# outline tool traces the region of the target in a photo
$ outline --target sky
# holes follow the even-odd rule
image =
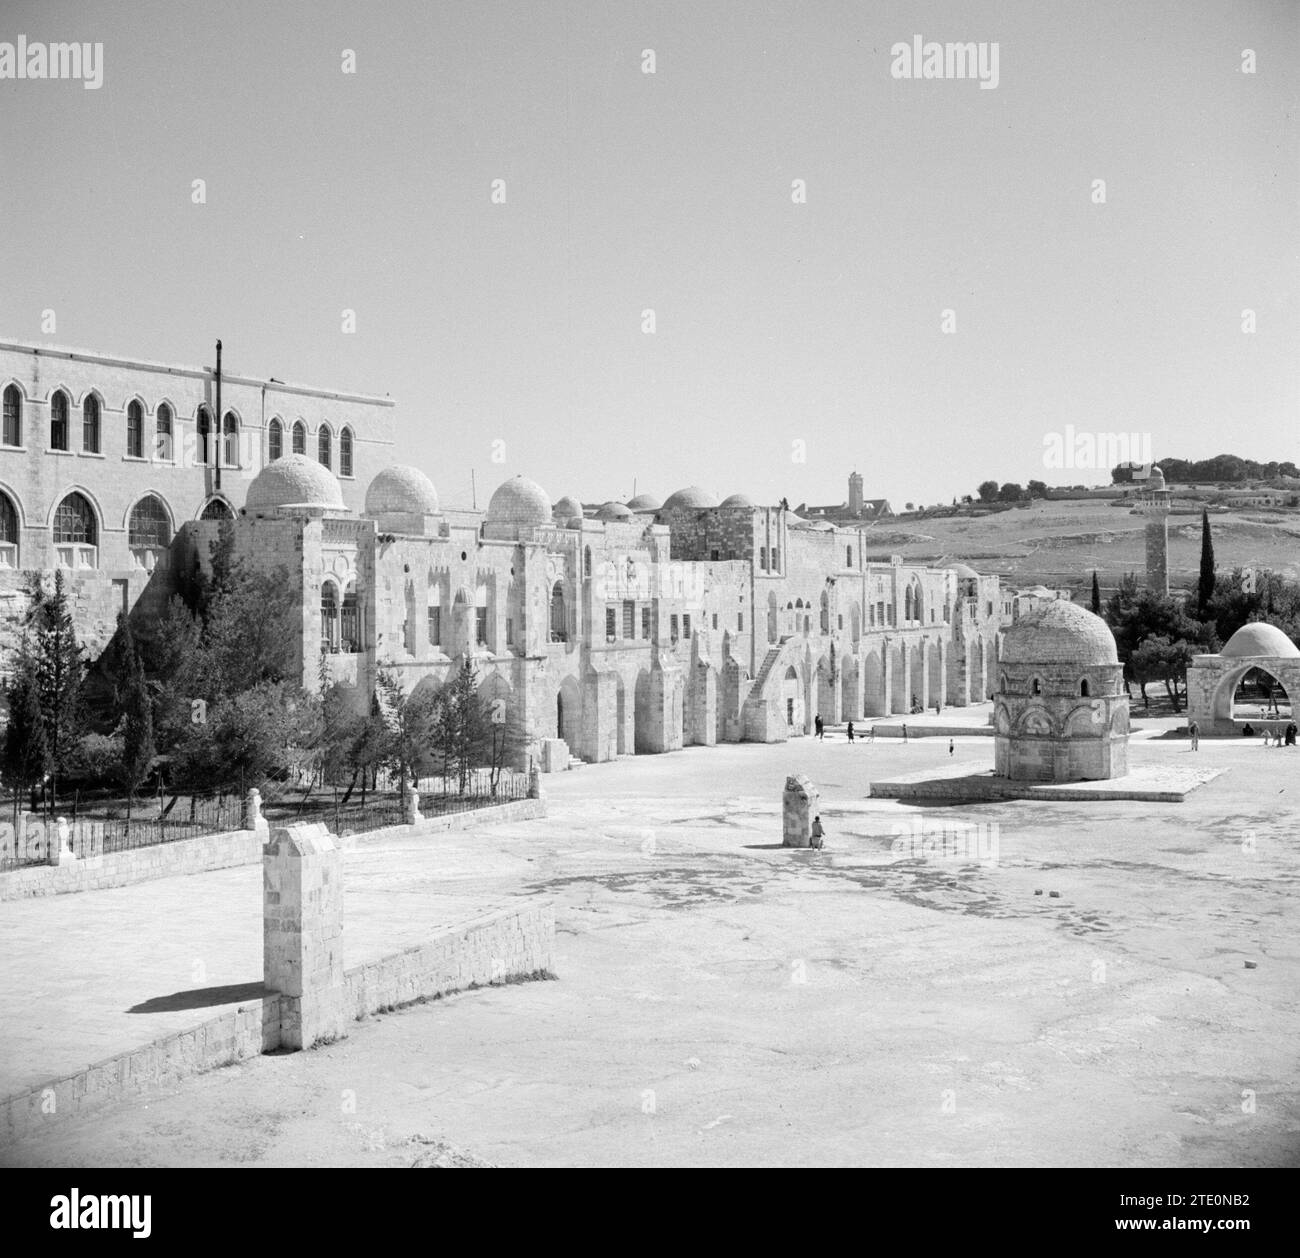
[[[983,3],[657,1],[290,3],[0,0],[0,40],[103,42],[103,84],[0,79],[0,337],[208,366],[221,337],[227,370],[396,398],[401,460],[423,467],[448,505],[467,505],[516,472],[591,503],[694,485],[771,502],[840,503],[855,467],[869,496],[931,504],[974,491],[980,480],[1105,483],[1108,469],[1044,463],[1069,434],[1148,433],[1153,457],[1300,458],[1300,145],[1300,4],[1295,0],[1067,0]],[[997,44],[999,79],[899,78],[892,48],[913,40]]]

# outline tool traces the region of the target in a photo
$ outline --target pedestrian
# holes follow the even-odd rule
[[[1296,747],[1297,731],[1297,724],[1293,721],[1287,725],[1285,733],[1285,745],[1289,747]]]
[[[948,750],[951,757],[954,753],[954,740],[950,737]]]
[[[1188,732],[1191,739],[1191,751],[1197,751],[1199,747],[1199,727],[1197,722],[1193,719],[1188,726]]]
[[[818,713],[815,717],[815,729],[817,738],[820,740],[824,738],[824,725],[822,719]]]
[[[876,728],[874,724],[870,727],[869,742],[872,744],[874,744],[876,733]]]
[[[908,734],[907,727],[906,723],[902,723],[902,738],[904,743],[908,743]]]
[[[1252,726],[1250,722],[1246,722],[1242,729],[1242,735],[1245,737],[1253,737],[1255,733],[1254,727]]]
[[[820,820],[820,816],[815,816],[811,831],[810,846],[815,849],[821,849],[824,844],[824,831]]]
[[[855,738],[855,734],[853,722],[850,720],[847,726],[847,739],[850,744],[854,742]]]

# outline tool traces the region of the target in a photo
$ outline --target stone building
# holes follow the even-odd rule
[[[76,598],[81,632],[93,652],[112,635],[118,610],[135,608],[169,586],[153,579],[156,567],[166,565],[172,540],[189,520],[234,518],[260,468],[284,454],[302,453],[330,470],[343,503],[359,512],[366,486],[392,459],[394,432],[392,399],[332,391],[224,371],[219,382],[215,368],[170,364],[0,340],[0,394],[4,403],[0,432],[0,622],[12,622],[22,611],[23,570],[64,569]]]
[[[1113,635],[1102,619],[1072,602],[1057,599],[1035,614],[1018,621],[1003,636],[994,717],[996,774],[1013,780],[1065,782],[1119,777],[1126,775],[1129,706]]]
[[[817,522],[735,493],[721,501],[698,487],[586,508],[575,495],[553,500],[537,483],[518,475],[495,489],[486,511],[446,509],[429,477],[414,467],[392,466],[393,427],[390,401],[223,375],[221,414],[235,417],[230,452],[216,440],[214,372],[7,345],[0,359],[18,396],[21,432],[0,454],[0,483],[17,521],[9,567],[0,576],[15,621],[22,569],[67,570],[79,632],[94,654],[108,642],[118,608],[151,617],[173,591],[182,551],[205,561],[224,524],[232,530],[237,551],[258,565],[287,568],[301,613],[301,640],[295,643],[304,686],[316,686],[322,669],[367,705],[380,668],[391,670],[408,690],[440,686],[465,658],[473,661],[486,694],[497,697],[533,753],[555,739],[589,762],[723,741],[775,741],[811,732],[815,724],[982,701],[993,690],[1001,603],[998,580],[966,568],[867,561],[870,527]],[[99,452],[50,450],[53,397],[63,392],[71,415],[92,394],[99,399]],[[86,499],[85,538],[71,536],[59,507],[72,494]],[[140,503],[156,497],[167,522],[144,546]],[[171,428],[170,448],[159,437],[160,410]],[[350,463],[342,463],[342,433],[349,433]]]
[[[1277,626],[1257,621],[1238,628],[1218,654],[1196,655],[1187,673],[1188,721],[1196,721],[1202,735],[1238,735],[1247,723],[1270,725],[1295,718],[1294,697],[1300,693],[1300,648]],[[1238,690],[1247,678],[1263,680],[1265,685],[1258,687],[1251,703]],[[1262,700],[1265,690],[1286,703],[1276,709]]]

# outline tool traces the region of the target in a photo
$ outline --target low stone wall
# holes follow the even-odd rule
[[[73,1117],[98,1107],[169,1084],[210,1069],[234,1063],[278,1047],[279,997],[270,993],[263,999],[238,1007],[197,1026],[161,1038],[89,1066],[83,1071],[50,1081],[0,1102],[0,1144],[35,1134],[53,1122]]]
[[[191,874],[260,862],[268,833],[267,828],[218,833],[81,859],[64,858],[59,864],[30,865],[0,872],[0,901],[123,886],[154,879]],[[414,825],[401,824],[345,836],[339,843],[343,849],[387,840],[542,817],[546,815],[546,801],[541,798],[530,798],[488,807],[424,818]]]
[[[24,866],[0,873],[0,901],[124,886],[153,879],[197,873],[260,862],[267,833],[266,829],[222,832],[80,859],[64,859],[60,864]]]

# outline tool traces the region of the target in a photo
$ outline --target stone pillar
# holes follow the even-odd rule
[[[806,775],[797,774],[788,776],[783,794],[783,846],[805,848],[810,847],[813,821],[818,812],[819,804],[819,791]]]
[[[277,827],[263,850],[264,920],[264,986],[280,995],[280,1046],[299,1050],[345,1035],[342,939],[343,921],[341,854],[334,839],[320,822]]]
[[[72,826],[66,817],[59,816],[49,835],[49,850],[48,863],[54,866],[75,862],[77,858],[72,841]]]
[[[417,824],[423,820],[419,807],[419,792],[408,785],[402,792],[402,814],[404,823],[412,825]]]
[[[542,791],[540,773],[537,765],[535,761],[530,761],[529,774],[528,797],[534,799],[538,799],[542,797]]]
[[[262,801],[260,791],[254,787],[245,794],[243,801],[241,824],[241,829],[246,830],[269,832],[269,824],[263,816],[261,811]]]

